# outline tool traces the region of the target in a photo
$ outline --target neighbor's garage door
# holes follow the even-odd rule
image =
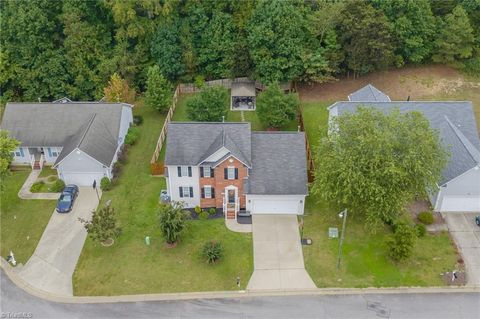
[[[480,212],[480,196],[445,196],[442,202],[441,208],[441,212]]]
[[[96,180],[99,185],[100,181],[104,175],[101,173],[82,173],[66,172],[62,172],[62,177],[65,183],[68,184],[73,184],[79,186],[91,186],[93,185],[93,181]]]
[[[251,214],[299,214],[299,200],[276,200],[258,199],[254,199],[253,202]]]

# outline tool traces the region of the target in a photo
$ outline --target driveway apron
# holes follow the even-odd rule
[[[31,285],[39,289],[55,294],[65,296],[73,296],[72,276],[84,244],[87,234],[83,224],[77,219],[80,218],[90,220],[92,211],[96,209],[98,202],[96,191],[90,187],[80,187],[79,194],[74,204],[72,211],[65,214],[53,213],[47,226],[39,242],[33,255],[23,267],[18,272],[19,276]]]
[[[296,289],[310,289],[317,288],[305,269],[297,219],[297,215],[252,215],[253,232],[254,264],[254,271],[247,287],[248,290],[273,290]]]
[[[475,223],[475,219],[476,213],[444,213],[448,228],[460,251],[465,262],[467,273],[467,285],[480,286],[480,228]]]

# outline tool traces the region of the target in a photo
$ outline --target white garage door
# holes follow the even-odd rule
[[[100,180],[105,176],[101,173],[86,173],[66,172],[62,172],[61,176],[66,184],[73,184],[79,186],[91,186],[93,185],[93,181],[96,180],[99,187]]]
[[[254,199],[252,207],[252,214],[299,214],[299,200],[274,200],[258,199]]]
[[[480,196],[445,196],[442,202],[441,208],[441,212],[480,212]]]

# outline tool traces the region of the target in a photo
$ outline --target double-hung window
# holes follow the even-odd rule
[[[192,198],[194,197],[193,192],[193,187],[185,186],[180,186],[179,189],[179,194],[180,198]]]
[[[203,177],[208,178],[212,177],[211,174],[212,176],[211,171],[211,167],[206,166],[204,167],[203,168]]]
[[[178,177],[192,177],[192,167],[190,166],[179,166],[177,167]]]
[[[234,167],[227,167],[229,168],[225,168],[225,179],[232,180],[237,179],[238,177],[238,169]]]
[[[204,197],[207,198],[212,198],[212,187],[210,186],[205,186],[204,189]]]

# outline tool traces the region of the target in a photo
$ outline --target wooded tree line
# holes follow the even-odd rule
[[[163,76],[172,83],[193,81],[197,77],[208,79],[249,76],[266,83],[293,80],[308,82],[322,82],[343,74],[358,75],[385,68],[432,62],[448,63],[480,69],[480,0],[360,0],[354,1],[314,0],[123,0],[4,0],[0,2],[1,20],[0,45],[0,81],[2,100],[52,100],[66,95],[75,100],[97,99],[103,96],[103,90],[112,74],[117,73],[139,92],[145,90],[149,67],[157,65]]]

